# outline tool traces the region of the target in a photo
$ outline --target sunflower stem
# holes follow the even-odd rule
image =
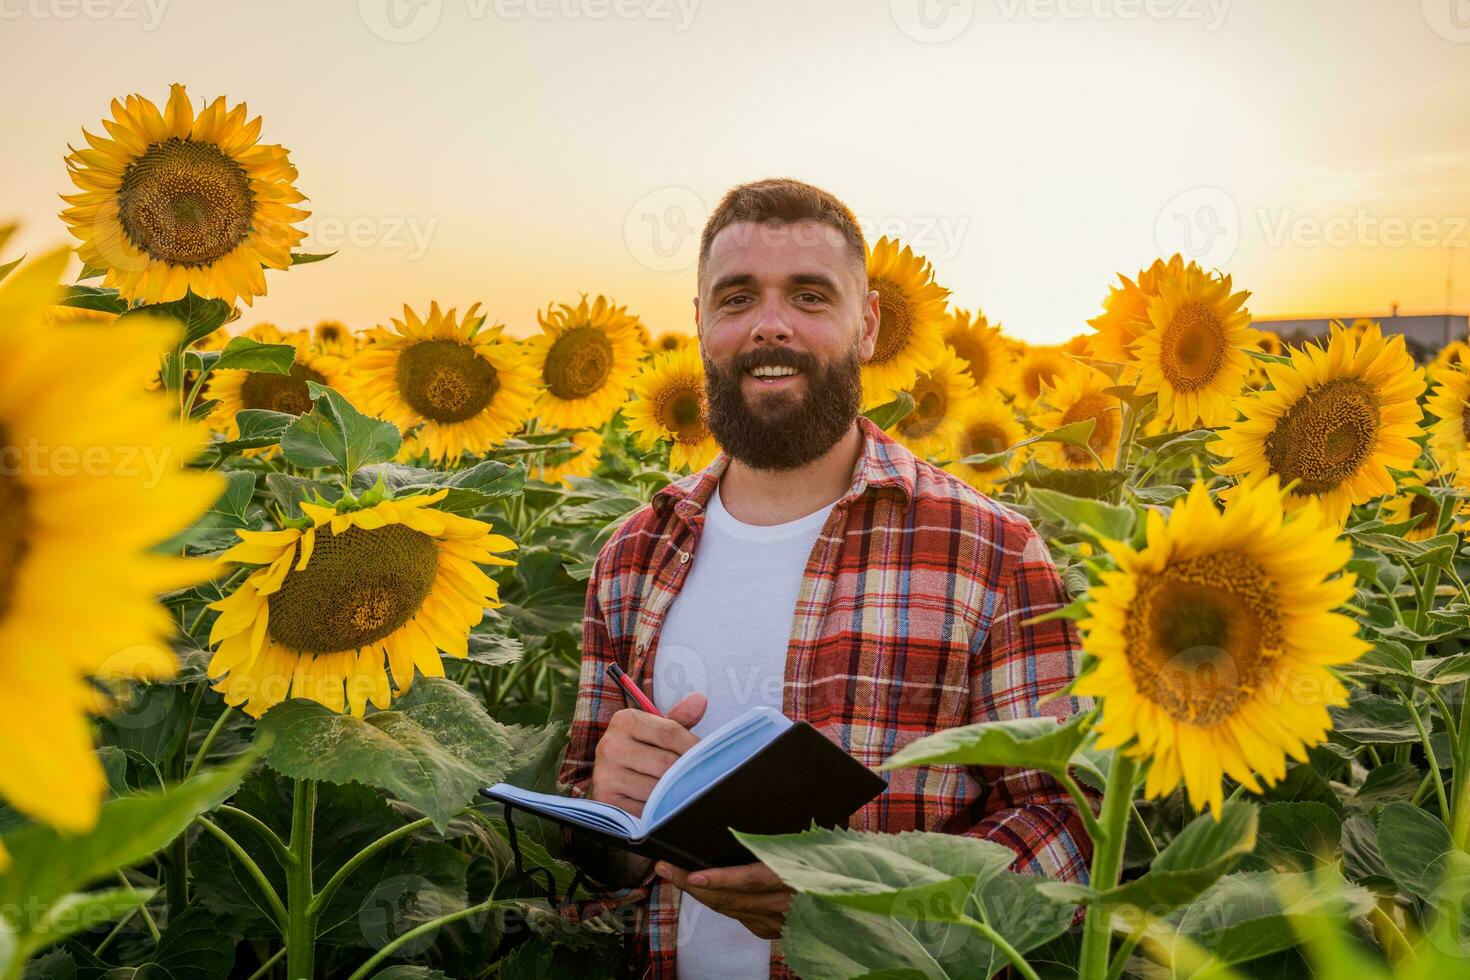
[[[1128,820],[1139,763],[1121,750],[1116,750],[1111,761],[1100,816],[1102,839],[1095,843],[1089,882],[1094,891],[1104,891],[1116,885],[1120,875]],[[1111,930],[1111,910],[1095,903],[1087,907],[1079,961],[1078,980],[1103,980],[1108,971]]]
[[[1027,980],[1040,980],[1039,976],[1020,952],[989,924],[963,914],[958,921],[979,933],[1000,951],[1010,962],[1018,974]]]
[[[192,778],[206,758],[213,743],[222,729],[234,712],[234,707],[226,706],[209,731],[185,774],[185,779]]]
[[[315,915],[312,878],[314,821],[317,792],[316,783],[310,780],[296,780],[294,784],[291,837],[288,847],[292,858],[286,869],[287,884],[285,945],[287,952],[287,980],[312,980],[314,976]]]
[[[1458,726],[1459,741],[1455,752],[1452,779],[1454,794],[1451,806],[1450,833],[1454,844],[1463,851],[1470,850],[1470,764],[1470,709],[1470,687],[1462,693],[1461,711]]]
[[[1431,739],[1413,699],[1413,691],[1406,697],[1396,684],[1393,689],[1407,707],[1420,738],[1428,761],[1430,774],[1433,778],[1442,819],[1448,826],[1451,822],[1451,811],[1438,763]]]

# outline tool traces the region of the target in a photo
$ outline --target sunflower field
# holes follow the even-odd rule
[[[0,229],[0,558],[0,978],[499,978],[614,976],[627,919],[567,912],[585,892],[552,826],[512,827],[476,790],[501,780],[553,791],[578,682],[584,589],[600,545],[662,486],[713,459],[698,341],[678,331],[653,336],[630,308],[599,294],[557,297],[515,336],[480,304],[448,307],[415,295],[379,323],[281,328],[249,315],[271,278],[331,256],[304,254],[298,171],[242,104],[196,103],[177,85],[161,106],[139,95],[119,100],[65,157],[72,186],[61,214],[75,247],[15,258]],[[803,978],[1138,977],[1450,977],[1470,972],[1470,560],[1461,552],[1470,486],[1470,382],[1461,341],[1421,366],[1400,337],[1360,320],[1300,342],[1258,329],[1232,278],[1174,255],[1114,281],[1088,331],[1060,347],[1029,346],[950,298],[924,257],[884,238],[869,246],[869,280],[882,306],[878,348],[863,369],[866,414],[910,449],[1032,519],[1051,547],[1084,639],[1083,716],[988,723],[936,733],[905,746],[882,766],[1025,766],[1049,772],[1080,801],[1090,785],[1103,800],[1085,819],[1095,849],[1087,885],[1014,874],[1002,845],[963,837],[822,830],[742,840],[797,892],[780,943]],[[74,250],[83,270],[63,284]]]

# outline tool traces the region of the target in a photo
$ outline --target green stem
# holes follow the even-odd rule
[[[1465,765],[1470,758],[1470,687],[1462,695],[1461,712],[1458,723],[1459,740],[1455,752],[1456,763],[1452,776],[1454,792],[1451,807],[1450,833],[1453,841],[1462,851],[1470,849],[1470,766]]]
[[[287,919],[285,907],[276,891],[255,861],[234,838],[207,818],[201,816],[195,818],[195,822],[217,838],[243,866],[259,888],[279,928],[284,930]]]
[[[1129,958],[1141,939],[1143,934],[1141,930],[1129,934],[1121,944],[1108,971],[1105,980],[1120,980],[1125,969]]]
[[[292,825],[289,847],[291,859],[286,869],[287,881],[287,905],[285,923],[285,945],[287,953],[287,971],[289,980],[314,980],[315,918],[312,914],[313,898],[312,874],[314,821],[317,790],[315,782],[308,780],[296,780],[294,784]]]
[[[279,962],[286,952],[283,946],[260,966],[247,980],[260,980],[267,975],[272,968]]]
[[[1102,836],[1101,828],[1090,807],[1089,802],[1076,781],[1066,769],[1052,774],[1071,796],[1088,833],[1096,847]]]
[[[1130,822],[1138,832],[1150,853],[1152,857],[1158,857],[1159,849],[1135,802],[1130,800]]]
[[[1429,686],[1428,695],[1438,709],[1442,720],[1445,726],[1453,752],[1454,747],[1458,746],[1459,739],[1458,732],[1458,726],[1443,697],[1435,686]],[[1452,767],[1458,767],[1460,761],[1452,756]]]
[[[153,917],[147,908],[147,903],[143,902],[137,907],[136,911],[141,912],[149,932],[155,943],[161,938],[159,929]],[[118,879],[130,893],[136,894],[136,890],[131,882],[121,870],[114,873]]]
[[[1094,890],[1104,891],[1116,885],[1120,875],[1128,820],[1138,763],[1119,749],[1114,752],[1108,776],[1100,818],[1103,838],[1095,844],[1089,883]],[[1087,907],[1079,963],[1079,980],[1103,980],[1108,971],[1111,930],[1111,910],[1093,903]]]
[[[480,903],[426,922],[393,939],[379,950],[357,970],[347,980],[365,980],[378,965],[393,954],[399,947],[441,927],[499,907],[510,907],[517,903],[513,900],[505,900],[497,901],[492,898]]]
[[[235,710],[232,706],[226,706],[206,736],[199,750],[196,754],[185,775],[185,779],[192,778],[206,758],[209,750],[221,730]]]
[[[262,836],[267,842],[282,868],[288,868],[294,859],[286,845],[275,832],[275,831],[258,818],[248,812],[229,805],[222,805],[217,808],[219,812],[228,814],[246,822]]]
[[[1448,825],[1450,821],[1450,807],[1436,757],[1429,734],[1424,725],[1420,714],[1414,702],[1412,692],[1407,698],[1395,685],[1394,690],[1407,707],[1420,738],[1429,764],[1430,774],[1433,778],[1440,807],[1442,820]]]
[[[1003,936],[986,923],[962,914],[958,921],[978,932],[997,948],[1007,958],[1018,973],[1027,980],[1040,980],[1038,975],[1021,953],[1014,948]]]
[[[331,899],[335,892],[359,866],[380,851],[398,840],[432,824],[432,818],[425,817],[395,829],[374,841],[343,864],[311,902],[310,916],[317,918]]]

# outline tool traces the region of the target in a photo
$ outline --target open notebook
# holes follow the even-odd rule
[[[755,859],[728,831],[771,834],[798,832],[812,825],[835,826],[885,788],[885,781],[805,722],[796,723],[773,708],[756,706],[709,734],[676,761],[657,782],[639,817],[606,803],[528,791],[502,782],[481,791],[484,796],[606,839],[617,846],[690,869],[745,863]]]

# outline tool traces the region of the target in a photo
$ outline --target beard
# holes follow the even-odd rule
[[[728,367],[717,365],[704,355],[708,426],[721,448],[731,457],[757,470],[793,470],[814,461],[831,449],[851,428],[862,406],[861,361],[856,342],[846,355],[826,365],[810,354],[781,347],[753,349],[735,357]],[[784,366],[799,369],[806,381],[804,394],[776,393],[761,397],[759,410],[748,404],[741,387],[748,370],[760,366]]]

